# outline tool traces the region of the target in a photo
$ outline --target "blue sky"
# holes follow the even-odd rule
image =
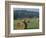
[[[33,8],[14,8],[14,10],[26,10],[30,11],[39,12],[39,9]]]

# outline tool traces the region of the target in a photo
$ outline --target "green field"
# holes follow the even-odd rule
[[[14,20],[14,29],[16,29],[16,23],[19,22],[23,22],[21,21],[26,19],[26,21],[30,21],[30,23],[27,23],[27,29],[39,29],[39,18],[27,18],[21,19],[17,18],[19,19]]]

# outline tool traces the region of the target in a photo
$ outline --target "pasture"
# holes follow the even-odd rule
[[[14,30],[18,29],[16,27],[17,22],[23,22],[21,21],[26,20],[27,24],[27,29],[39,29],[39,18],[20,18],[22,19],[19,18],[15,20],[14,21]],[[29,24],[28,22],[29,20]],[[22,27],[21,26],[21,28],[22,28]],[[20,30],[21,30],[21,29],[20,28]]]

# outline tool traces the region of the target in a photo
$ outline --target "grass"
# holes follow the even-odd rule
[[[16,23],[19,22],[23,22],[21,21],[26,19],[27,22],[29,19],[30,23],[27,23],[27,29],[39,29],[39,19],[37,18],[27,18],[21,19],[17,18],[19,19],[14,20],[14,29],[16,29]]]

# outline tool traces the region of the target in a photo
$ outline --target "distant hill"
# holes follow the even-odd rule
[[[19,18],[28,18],[39,17],[39,12],[35,11],[31,11],[25,10],[15,10],[14,13],[14,19]]]

